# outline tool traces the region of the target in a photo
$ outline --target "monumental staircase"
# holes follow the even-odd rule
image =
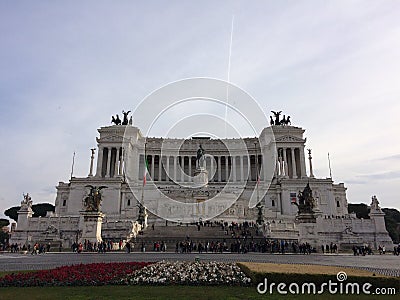
[[[211,226],[210,224],[203,226],[188,224],[174,225],[160,226],[149,226],[133,239],[132,241],[137,252],[144,246],[147,251],[153,251],[154,243],[165,243],[168,252],[175,251],[177,243],[189,241],[197,244],[202,243],[203,245],[206,243],[225,243],[227,248],[230,249],[230,245],[238,240],[242,243],[248,243],[252,241],[256,243],[264,241],[261,232],[258,232],[256,227],[236,228],[232,231],[228,226],[216,225]]]

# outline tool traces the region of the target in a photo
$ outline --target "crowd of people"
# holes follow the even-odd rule
[[[369,255],[373,254],[372,248],[367,245],[359,246],[355,246],[355,245],[352,247],[353,255],[356,256],[363,255],[361,256]]]
[[[16,243],[13,243],[8,246],[9,251],[12,253],[26,252],[31,254],[34,255],[39,254],[43,254],[50,251],[51,247],[50,243],[45,244],[43,243],[34,243],[32,247],[31,244],[26,245],[22,245],[22,246]],[[5,252],[7,248],[3,250]]]
[[[200,242],[196,243],[191,240],[187,239],[186,241],[177,242],[176,244],[175,251],[177,253],[190,253],[194,252],[203,253],[203,252],[207,253],[211,252],[212,253],[218,253],[218,252],[222,253],[226,248],[226,242],[216,242],[212,241],[211,243],[207,241],[205,242]]]
[[[251,238],[244,237],[232,239],[214,240],[202,240],[194,241],[187,236],[186,239],[175,243],[175,253],[190,253],[194,252],[201,253],[221,253],[225,252],[240,253],[256,252],[265,253],[279,253],[283,254],[288,253],[310,254],[316,252],[316,249],[312,247],[309,243],[299,243],[295,241],[279,240],[265,239],[262,241],[255,241]],[[164,241],[157,241],[151,244],[154,252],[167,252],[167,243]],[[140,248],[142,252],[146,251],[146,245],[142,241]]]
[[[50,252],[51,246],[51,245],[49,242],[47,245],[43,244],[35,243],[33,246],[32,252],[31,253],[32,255],[43,254],[47,252]],[[30,247],[30,245],[28,245],[28,248]],[[30,250],[29,248],[28,251],[29,252]]]
[[[104,253],[117,250],[122,250],[125,245],[127,252],[131,252],[131,246],[129,242],[125,243],[121,240],[117,242],[110,240],[105,240],[97,242],[91,242],[88,240],[84,240],[82,244],[82,242],[74,242],[71,247],[72,252],[80,253],[84,251],[87,252],[93,252]]]
[[[261,238],[258,231],[256,223],[252,222],[245,222],[241,223],[217,221],[196,222],[196,225],[199,232],[202,227],[218,227],[225,232],[226,238],[210,240],[204,239],[198,239],[195,241],[188,236],[184,240],[174,242],[168,241],[157,241],[149,245],[139,241],[140,251],[145,252],[147,246],[155,252],[166,252],[168,243],[172,247],[171,252],[175,243],[175,253],[222,253],[226,252],[237,253],[259,252],[260,253],[276,253],[283,254],[288,253],[309,254],[317,252],[317,249],[313,247],[308,243],[300,243],[295,240],[284,240],[265,238]],[[128,242],[121,240],[117,241],[109,239],[93,243],[87,240],[80,242],[74,242],[71,247],[72,251],[77,253],[86,252],[93,252],[104,253],[112,251],[125,251],[130,253],[134,247],[134,243]],[[16,253],[24,251],[33,255],[39,254],[43,254],[51,250],[51,244],[38,243],[22,245],[16,243],[12,244],[3,244],[0,250]],[[358,246],[354,245],[352,249],[354,256],[362,256],[374,254],[372,248],[367,245]],[[325,254],[338,254],[338,247],[336,243],[332,243],[321,245],[318,252]],[[377,250],[379,254],[386,254],[386,249],[384,245],[379,245]],[[400,255],[400,244],[393,248],[393,255]],[[58,251],[61,252],[63,246],[60,243]],[[154,223],[151,228],[154,230]]]
[[[334,254],[338,252],[338,247],[336,243],[335,244],[331,242],[330,245],[326,244],[325,247],[323,244],[321,247],[322,254],[323,253],[329,254],[328,253]]]

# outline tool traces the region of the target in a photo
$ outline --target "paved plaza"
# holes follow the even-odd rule
[[[191,253],[183,254],[163,252],[149,252],[145,253],[137,252],[128,253],[118,252],[111,252],[106,254],[92,253],[49,253],[38,255],[7,253],[0,254],[0,271],[34,270],[54,268],[58,266],[85,263],[114,262],[143,261],[178,260],[185,260],[192,261],[198,258],[205,261],[240,262],[240,261],[253,262],[283,263],[294,264],[310,264],[327,265],[345,267],[358,268],[386,275],[395,276],[400,276],[400,257],[391,254],[381,255],[357,256],[346,254],[333,255],[327,254],[313,254],[309,255],[291,254],[284,254],[246,253],[248,254],[225,253],[221,254],[211,253],[201,253],[203,254]]]

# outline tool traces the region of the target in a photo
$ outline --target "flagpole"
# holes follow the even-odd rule
[[[73,155],[72,163],[71,172],[70,178],[71,180],[73,176],[74,166],[75,156],[75,152],[74,150]]]
[[[142,188],[141,199],[141,203],[143,206],[144,202],[144,187],[146,183],[147,169],[147,165],[146,148],[147,142],[145,142],[144,145],[144,174]]]
[[[258,157],[257,144],[255,141],[254,145],[255,143],[255,150],[256,154],[255,158],[256,168],[256,180],[257,196],[257,205],[259,202],[259,178],[258,161]]]
[[[331,165],[329,151],[328,153],[328,160],[330,175],[331,180],[332,178],[332,176]]]
[[[229,94],[230,75],[231,67],[231,63],[232,47],[233,35],[234,19],[234,15],[232,15],[231,31],[229,48],[228,63],[227,82],[226,97],[225,116],[224,128],[225,138],[227,138],[227,116],[228,112]]]

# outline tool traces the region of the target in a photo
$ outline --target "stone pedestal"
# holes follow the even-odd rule
[[[374,245],[375,249],[378,249],[379,245],[384,245],[388,249],[392,250],[394,245],[386,229],[384,217],[386,215],[380,209],[379,211],[370,209],[372,210],[371,211],[369,215],[374,225]]]
[[[26,206],[28,207],[23,207],[17,212],[18,216],[17,226],[17,230],[29,230],[29,222],[32,217],[33,213],[33,211],[30,206]]]
[[[82,241],[87,240],[94,243],[97,242],[102,241],[101,234],[103,217],[105,216],[104,214],[100,212],[82,211],[80,213],[81,215],[80,226],[79,226],[82,233],[81,237],[80,237],[79,241]]]
[[[148,215],[147,210],[144,206],[140,204],[139,207],[138,219],[137,221],[139,225],[140,223],[141,229],[146,229],[148,226],[148,221],[147,223],[148,218]]]
[[[296,218],[297,223],[316,223],[316,217],[314,213],[299,213]]]
[[[315,223],[300,223],[297,225],[299,229],[299,243],[308,243],[313,247],[317,247],[319,243],[318,244],[319,240],[317,228],[317,224]]]
[[[319,243],[319,239],[318,235],[316,219],[314,213],[299,213],[296,219],[297,226],[299,229],[299,243],[308,243],[313,247],[317,247]]]
[[[208,185],[208,172],[205,168],[201,167],[197,167],[194,172],[194,186],[197,187],[204,187]]]

